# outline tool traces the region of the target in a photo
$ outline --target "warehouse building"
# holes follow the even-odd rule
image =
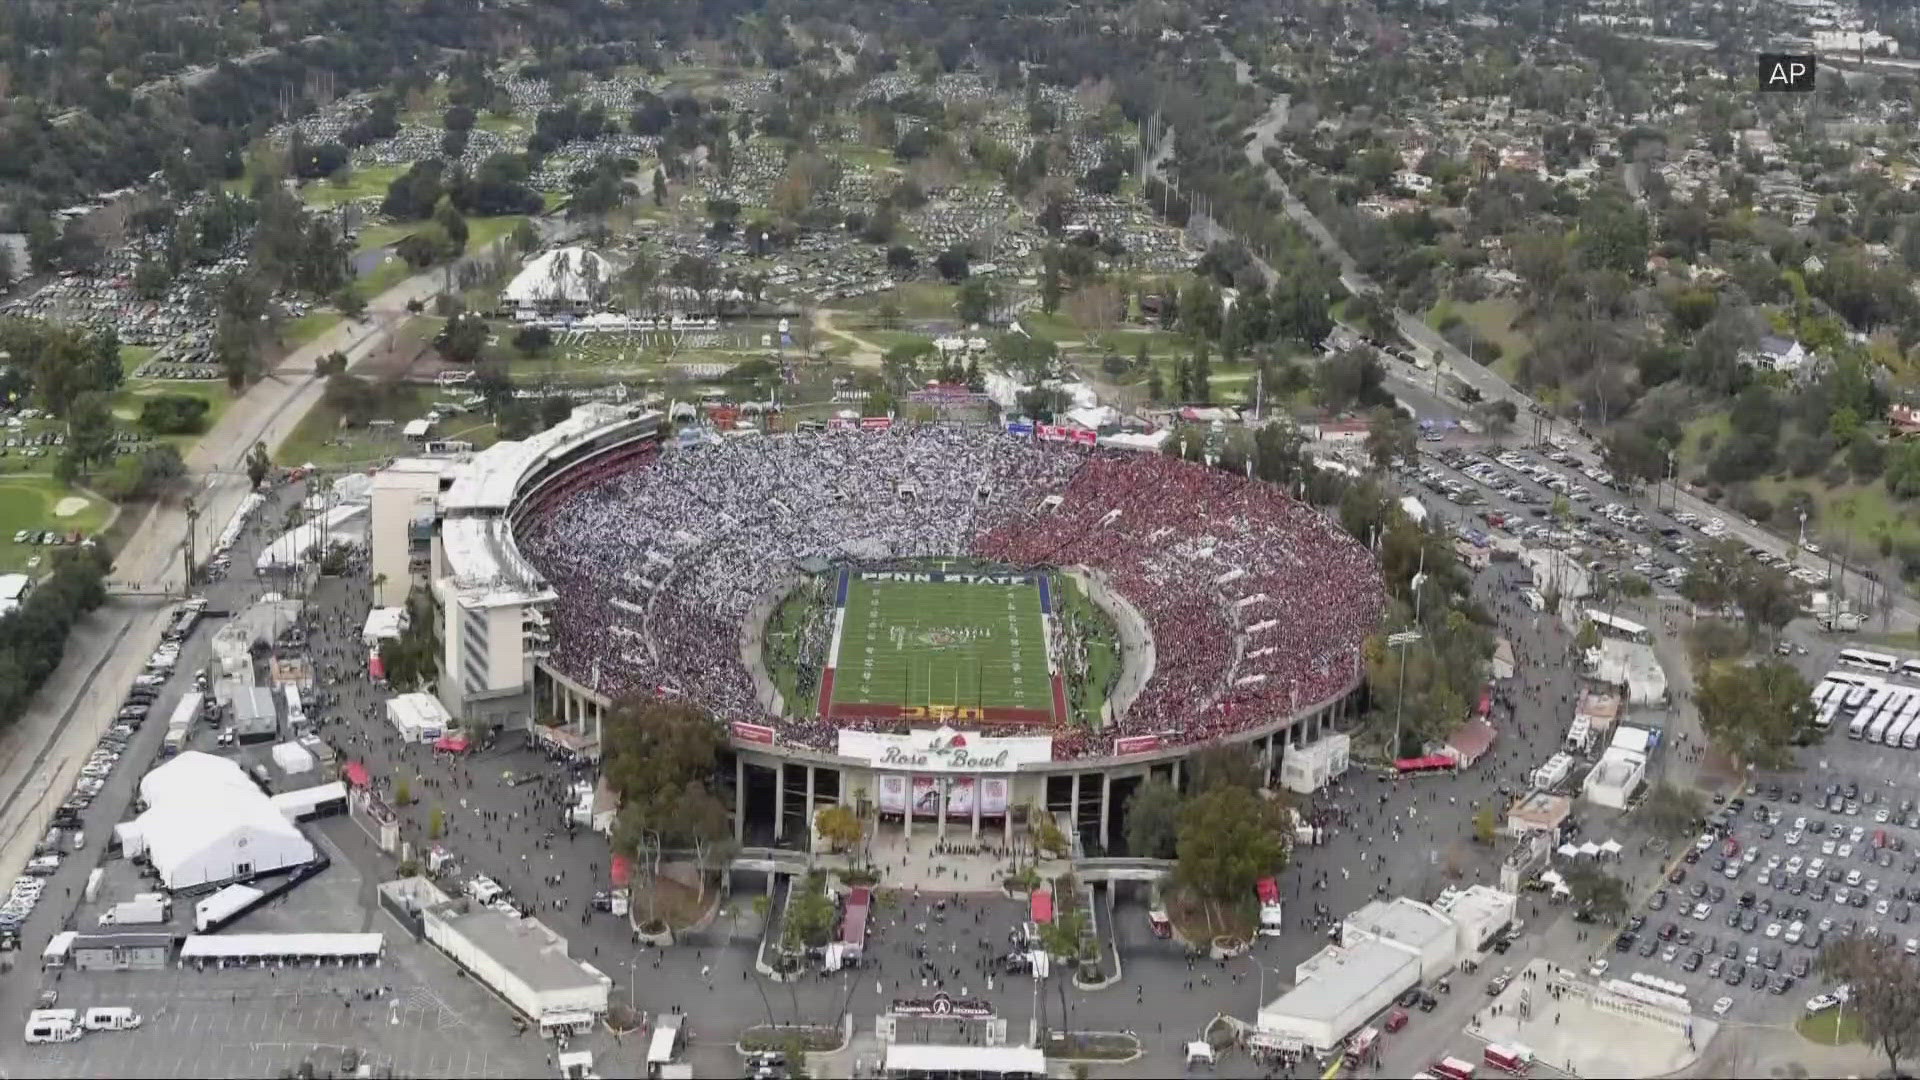
[[[1362,942],[1373,940],[1386,941],[1415,955],[1419,962],[1421,981],[1431,980],[1451,970],[1458,959],[1458,932],[1452,919],[1429,905],[1403,896],[1386,900],[1375,900],[1356,910],[1344,920],[1342,943],[1350,948]],[[1310,959],[1301,966],[1302,972],[1315,961]],[[1301,975],[1295,981],[1304,982],[1307,976]]]
[[[314,847],[234,761],[190,750],[175,757],[140,780],[140,796],[147,809],[136,818],[115,827],[127,857],[149,859],[167,888],[176,892],[226,884],[301,866],[317,858]]]
[[[1388,1006],[1404,991],[1421,983],[1419,953],[1387,940],[1371,938],[1351,947],[1330,947],[1300,967],[1300,982],[1291,990],[1259,1011],[1258,1032],[1282,1045],[1293,1043],[1322,1052],[1336,1050],[1350,1034]]]
[[[567,940],[537,919],[515,917],[466,897],[452,898],[426,879],[414,877],[380,885],[381,902],[404,925],[429,941],[537,1026],[543,1035],[585,1030],[608,1010],[611,980],[588,963],[569,957]]]
[[[68,949],[68,959],[77,970],[107,971],[159,970],[167,967],[174,945],[173,935],[162,932],[120,932],[122,933],[75,934]]]

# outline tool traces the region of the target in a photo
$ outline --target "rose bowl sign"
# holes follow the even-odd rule
[[[1010,772],[1029,764],[1051,761],[1051,736],[991,737],[944,728],[930,731],[915,731],[905,735],[877,733],[842,729],[838,734],[838,753],[890,771],[925,772]]]

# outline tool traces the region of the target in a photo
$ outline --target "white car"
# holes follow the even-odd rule
[[[1715,1016],[1724,1016],[1729,1012],[1733,1005],[1733,998],[1724,996],[1717,999],[1712,1006],[1712,1011]]]
[[[1861,885],[1863,877],[1862,872],[1858,869],[1854,869],[1847,872],[1845,879],[1847,885],[1851,887],[1857,887]]]
[[[1793,847],[1799,845],[1803,838],[1803,833],[1798,830],[1788,831],[1784,838],[1784,843],[1788,846]]]
[[[1775,854],[1768,857],[1766,867],[1769,870],[1774,870],[1781,866],[1783,860],[1780,855]]]
[[[1876,822],[1884,824],[1889,821],[1891,814],[1889,809],[1883,806],[1876,811],[1874,818]]]
[[[1853,845],[1850,843],[1843,843],[1838,846],[1836,853],[1838,857],[1843,859],[1852,857],[1853,851]]]
[[[1758,849],[1754,848],[1748,848],[1742,856],[1742,861],[1749,866],[1757,861],[1760,853]]]
[[[1809,999],[1806,1004],[1805,1008],[1807,1015],[1814,1015],[1836,1007],[1839,1003],[1836,998],[1828,994],[1822,994]]]
[[[1808,820],[1805,816],[1798,816],[1793,825],[1793,830],[1802,832],[1807,828]]]
[[[1836,854],[1837,845],[1835,841],[1830,840],[1822,841],[1821,850],[1822,855],[1830,856]]]
[[[1674,945],[1668,945],[1662,951],[1660,955],[1663,962],[1672,963],[1678,955],[1678,948]]]
[[[1855,844],[1859,843],[1864,839],[1865,831],[1863,826],[1855,826],[1850,831],[1848,837],[1848,841]]]
[[[1874,908],[1876,914],[1880,916],[1884,916],[1888,915],[1890,908],[1890,902],[1885,899],[1880,899],[1875,903]]]
[[[1784,940],[1789,944],[1798,944],[1804,936],[1805,927],[1803,922],[1796,920],[1788,926],[1784,934]]]
[[[1710,917],[1711,911],[1711,905],[1704,903],[1698,903],[1692,908],[1691,915],[1692,919],[1703,921]]]
[[[1786,871],[1791,875],[1797,875],[1801,873],[1804,867],[1804,861],[1801,856],[1795,855],[1786,862]]]
[[[1766,927],[1764,933],[1767,938],[1771,939],[1778,938],[1781,934],[1783,930],[1782,924],[1778,922],[1771,922]]]
[[[1594,978],[1598,978],[1604,975],[1609,968],[1609,961],[1605,959],[1599,959],[1594,961],[1588,970],[1589,976]]]

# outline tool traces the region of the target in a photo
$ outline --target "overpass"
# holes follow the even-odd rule
[[[728,865],[729,872],[754,872],[772,874],[782,873],[802,876],[814,867],[812,860],[806,852],[795,849],[764,847],[742,847]]]
[[[1073,873],[1082,882],[1118,882],[1123,881],[1154,882],[1171,873],[1175,867],[1175,860],[1146,858],[1095,857],[1073,859]]]

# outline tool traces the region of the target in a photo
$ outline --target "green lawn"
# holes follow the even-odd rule
[[[1060,625],[1078,625],[1080,639],[1086,643],[1087,670],[1084,677],[1075,683],[1069,670],[1070,710],[1075,720],[1089,726],[1098,726],[1107,696],[1107,689],[1120,668],[1120,654],[1116,634],[1109,617],[1085,595],[1076,581],[1063,573],[1052,576]]]
[[[895,289],[848,300],[845,305],[850,310],[875,311],[888,301],[895,303],[904,319],[954,319],[954,302],[957,291],[956,286],[927,282],[913,282],[902,285]]]
[[[1802,1018],[1795,1025],[1799,1034],[1808,1040],[1828,1045],[1839,1045],[1861,1041],[1861,1032],[1857,1012],[1851,1012],[1841,1009],[1831,1009],[1816,1015]]]
[[[1051,710],[1051,700],[1038,588],[1027,581],[1012,585],[922,581],[868,581],[856,579],[849,586],[833,696],[835,703],[969,706]]]
[[[502,135],[517,134],[526,131],[526,124],[515,115],[499,116],[489,111],[484,111],[476,116],[474,126],[479,129]]]
[[[1703,470],[1711,451],[1706,445],[1711,437],[1712,446],[1717,447],[1723,443],[1731,431],[1729,416],[1725,410],[1715,410],[1693,418],[1683,426],[1683,436],[1680,447],[1676,448],[1677,467],[1686,470],[1689,466]]]
[[[223,381],[193,380],[134,380],[121,388],[112,398],[111,409],[116,420],[129,429],[137,429],[136,423],[145,399],[162,394],[186,395],[200,398],[208,403],[206,428],[210,430],[233,402],[232,395]],[[173,442],[185,454],[201,435],[162,436],[162,441]]]
[[[119,349],[124,378],[132,378],[134,373],[158,351],[155,347],[122,344]]]
[[[289,351],[298,349],[314,341],[338,324],[343,317],[331,310],[316,310],[285,323],[280,335]]]
[[[397,165],[378,165],[362,167],[348,167],[345,183],[338,183],[332,178],[306,182],[300,189],[301,198],[310,205],[330,206],[370,197],[383,197],[392,181],[405,173],[409,166]]]
[[[468,218],[469,233],[467,247],[467,252],[473,252],[496,240],[513,232],[527,218],[517,215],[505,215],[494,217]]]
[[[362,228],[355,242],[357,252],[392,246],[421,228],[425,222],[403,222],[370,225]]]
[[[1458,315],[1474,332],[1477,340],[1495,342],[1502,350],[1501,358],[1488,366],[1508,381],[1516,377],[1519,359],[1531,350],[1531,341],[1524,332],[1515,329],[1512,324],[1521,311],[1518,302],[1510,297],[1495,297],[1473,302],[1443,300],[1427,313],[1426,322],[1437,327],[1442,317],[1450,313]]]
[[[390,255],[374,270],[355,279],[352,287],[357,294],[369,301],[402,282],[412,275],[413,271],[404,260]]]
[[[47,475],[0,476],[0,566],[12,570],[38,570],[53,548],[13,543],[14,534],[22,529],[39,530],[79,531],[90,536],[97,534],[109,518],[112,508],[108,502],[66,488]]]
[[[400,432],[407,422],[425,415],[433,406],[428,390],[417,390],[400,398],[377,418],[394,421],[390,427],[341,429],[339,413],[324,402],[316,404],[275,454],[276,460],[291,466],[310,463],[324,467],[357,467],[375,464],[404,452],[408,446]],[[448,427],[461,427],[462,418],[456,416]]]
[[[1831,488],[1816,476],[1801,480],[1764,478],[1753,483],[1754,492],[1776,504],[1790,491],[1804,492],[1812,498],[1817,509],[1808,522],[1808,537],[1829,543],[1839,541],[1850,533],[1856,546],[1873,547],[1882,535],[1889,536],[1896,545],[1904,541],[1920,540],[1920,520],[1916,520],[1913,504],[1893,499],[1878,480],[1863,485],[1851,482]]]

